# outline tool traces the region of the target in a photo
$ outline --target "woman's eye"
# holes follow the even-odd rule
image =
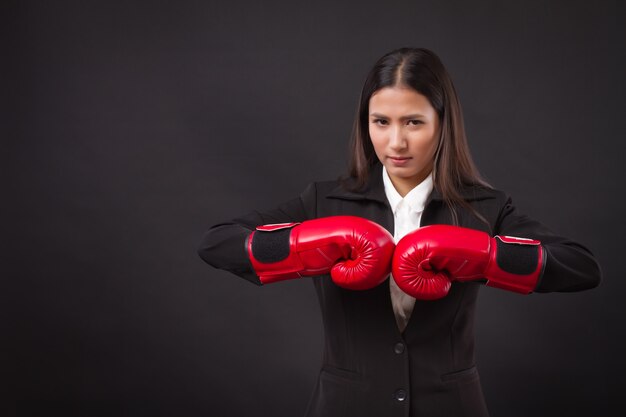
[[[373,122],[374,124],[383,125],[387,125],[387,120],[381,119],[374,119]]]
[[[408,122],[409,125],[417,126],[416,125],[422,124],[424,123],[420,120],[414,119],[410,120]]]

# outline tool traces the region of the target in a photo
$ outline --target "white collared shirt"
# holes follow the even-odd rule
[[[421,218],[425,205],[427,199],[433,189],[432,172],[419,184],[408,193],[404,198],[397,192],[390,179],[385,167],[383,166],[382,174],[385,192],[394,215],[394,241],[397,242],[408,233],[420,227]],[[389,280],[390,286],[391,302],[398,327],[401,332],[405,329],[411,315],[416,299],[406,294],[399,288],[393,278]]]

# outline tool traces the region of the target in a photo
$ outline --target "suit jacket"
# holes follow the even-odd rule
[[[367,291],[351,291],[336,286],[328,275],[311,278],[319,299],[325,333],[323,359],[318,379],[307,410],[307,416],[341,417],[446,416],[488,416],[474,356],[474,320],[477,295],[483,284],[479,282],[453,283],[448,296],[435,301],[417,301],[405,331],[399,333],[391,304],[388,281]],[[313,182],[299,196],[267,211],[254,211],[224,223],[216,224],[207,231],[198,250],[200,256],[212,266],[226,270],[259,285],[259,280],[252,270],[244,246],[245,239],[255,227],[261,224],[304,221],[308,219],[337,215],[357,215],[378,223],[394,234],[394,217],[385,194],[382,178],[382,165],[376,164],[364,192],[352,192],[342,188],[338,181]],[[461,190],[463,198],[488,221],[489,227],[464,209],[457,209],[460,226],[486,231],[491,234],[509,235],[540,240],[547,252],[546,266],[535,292],[578,291],[598,286],[601,274],[599,267],[590,251],[578,243],[556,235],[540,223],[518,212],[507,195],[501,191],[477,186],[468,186]],[[452,224],[452,216],[440,193],[435,188],[427,200],[420,224]]]

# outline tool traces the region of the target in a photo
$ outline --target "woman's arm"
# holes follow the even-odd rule
[[[598,286],[601,281],[601,270],[591,251],[582,245],[567,238],[556,235],[544,225],[520,213],[512,203],[511,198],[506,195],[495,229],[495,234],[513,236],[539,240],[546,252],[546,261],[543,273],[534,292],[570,292],[587,290]]]
[[[246,239],[256,227],[263,224],[293,222],[301,222],[315,216],[316,198],[316,184],[311,182],[299,197],[287,201],[270,210],[264,211],[253,211],[228,221],[216,224],[209,228],[202,238],[198,248],[198,254],[208,264],[216,268],[228,271],[257,285],[261,285],[259,278],[254,272],[245,248]]]

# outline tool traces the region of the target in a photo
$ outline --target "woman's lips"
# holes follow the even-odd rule
[[[390,156],[388,157],[395,166],[401,166],[406,165],[411,158],[409,157],[396,157]]]

